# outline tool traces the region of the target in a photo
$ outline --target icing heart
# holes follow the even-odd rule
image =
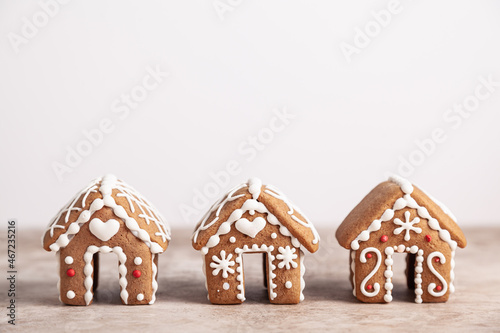
[[[242,233],[247,235],[253,238],[266,226],[266,221],[264,218],[260,217],[256,217],[253,221],[249,221],[248,219],[244,218],[239,219],[235,224],[236,229]]]
[[[94,236],[103,241],[107,241],[115,235],[118,231],[120,227],[120,223],[117,220],[111,219],[106,222],[104,222],[97,218],[95,218],[90,221],[89,226],[90,231]]]

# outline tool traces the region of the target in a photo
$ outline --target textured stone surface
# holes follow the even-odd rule
[[[88,307],[65,306],[59,302],[56,287],[58,277],[56,271],[56,256],[41,249],[40,238],[43,230],[23,231],[18,234],[18,322],[17,329],[40,332],[51,331],[136,331],[230,332],[277,331],[349,330],[356,331],[403,331],[411,327],[411,331],[496,331],[500,330],[500,229],[464,229],[469,244],[465,250],[459,249],[456,256],[456,293],[444,304],[413,304],[413,294],[405,289],[403,258],[395,258],[395,284],[394,301],[390,304],[361,304],[353,297],[348,278],[348,251],[337,245],[333,228],[319,230],[321,237],[320,250],[315,254],[306,256],[306,278],[305,301],[298,305],[270,305],[260,275],[262,268],[262,255],[256,255],[245,264],[247,275],[246,295],[248,300],[240,305],[217,306],[209,304],[205,292],[201,255],[191,247],[190,230],[174,230],[172,242],[166,253],[159,256],[159,290],[157,302],[151,306],[121,306],[119,295],[117,260],[113,254],[101,256],[101,274],[94,304]],[[6,257],[2,249],[2,268],[5,273]],[[2,279],[0,292],[5,295],[6,281]],[[7,325],[3,316],[0,331],[4,331]],[[2,244],[5,244],[5,234],[2,234]]]

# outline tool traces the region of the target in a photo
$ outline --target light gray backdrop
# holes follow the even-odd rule
[[[318,226],[337,225],[369,190],[392,173],[400,173],[447,204],[464,226],[496,223],[500,190],[500,42],[499,1],[392,1],[334,2],[206,0],[202,1],[41,1],[0,1],[0,206],[0,221],[15,216],[21,227],[43,227],[70,197],[92,179],[110,171],[137,188],[161,210],[173,226],[193,227],[214,200],[228,189],[254,175],[282,189]]]

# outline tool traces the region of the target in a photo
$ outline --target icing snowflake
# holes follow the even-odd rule
[[[212,258],[213,262],[210,263],[210,267],[214,269],[212,273],[215,277],[220,271],[222,271],[222,275],[223,279],[228,277],[228,272],[232,274],[235,272],[234,269],[230,268],[230,266],[234,266],[235,262],[231,260],[233,254],[229,254],[226,259],[226,253],[223,249],[220,253],[221,258],[219,259],[216,255],[212,256]]]
[[[410,220],[410,213],[411,212],[407,211],[404,214],[405,218],[405,222],[404,222],[398,218],[394,219],[394,224],[399,225],[401,226],[397,228],[393,231],[395,235],[399,235],[404,229],[405,231],[404,241],[409,241],[410,239],[410,231],[413,231],[419,234],[422,232],[422,228],[415,227],[412,225],[417,224],[420,222],[420,218],[416,217],[411,221]]]
[[[284,267],[288,270],[290,269],[290,265],[293,268],[297,268],[298,264],[294,261],[293,260],[298,258],[297,254],[295,254],[296,250],[295,248],[290,248],[290,246],[286,246],[285,248],[281,247],[278,248],[280,254],[276,254],[276,258],[282,261],[278,264],[279,269]]]

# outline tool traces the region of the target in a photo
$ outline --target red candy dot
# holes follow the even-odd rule
[[[436,263],[439,262],[440,262],[440,258],[436,257],[434,260]]]
[[[366,254],[366,258],[370,259],[371,257],[372,259],[372,255],[373,254],[370,253]]]
[[[388,236],[387,235],[383,235],[383,237],[382,235],[380,239],[381,241],[382,242],[387,242],[388,240]]]
[[[437,291],[441,291],[442,290],[442,286],[437,286],[436,289]]]
[[[75,276],[75,270],[71,268],[69,269],[68,269],[66,273],[67,275],[67,276],[71,277]]]
[[[430,235],[426,235],[425,238],[426,241],[429,242],[430,242],[432,238],[431,237]]]
[[[372,288],[372,285],[367,285],[366,288],[368,290],[372,290],[373,286]]]
[[[139,270],[134,270],[132,274],[133,274],[134,277],[139,278],[141,275],[141,271]]]

